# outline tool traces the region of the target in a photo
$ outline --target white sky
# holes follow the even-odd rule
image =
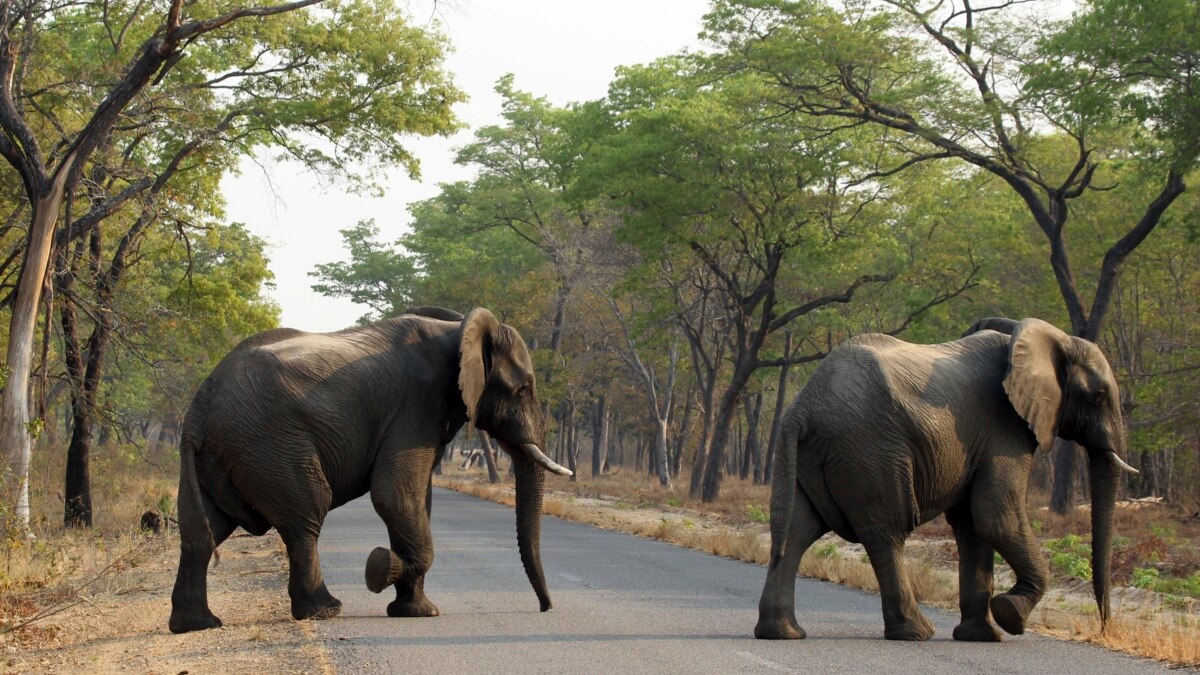
[[[442,27],[454,48],[445,65],[471,100],[455,109],[468,129],[452,138],[412,139],[405,144],[421,161],[422,180],[416,183],[397,170],[385,184],[387,195],[378,199],[351,195],[285,163],[246,162],[241,176],[227,178],[221,185],[228,202],[227,219],[242,223],[267,240],[276,287],[272,297],[282,306],[282,325],[313,331],[328,331],[346,327],[368,311],[367,307],[313,293],[309,273],[317,264],[347,258],[338,231],[366,218],[374,218],[385,241],[395,241],[409,226],[408,204],[437,195],[438,184],[471,177],[467,169],[453,165],[454,150],[472,139],[473,129],[499,121],[500,100],[492,88],[503,74],[514,73],[516,87],[559,105],[604,97],[616,66],[643,63],[695,46],[707,0],[454,0],[440,4]],[[429,16],[430,0],[412,3],[416,23]]]

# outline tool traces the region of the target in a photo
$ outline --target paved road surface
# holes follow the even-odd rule
[[[345,603],[342,617],[316,624],[339,672],[570,673],[835,673],[1121,673],[1162,672],[1161,666],[1092,647],[1031,635],[1010,638],[1002,644],[959,643],[949,638],[957,617],[942,611],[925,609],[939,632],[929,643],[886,642],[878,597],[826,583],[802,579],[797,584],[799,621],[809,634],[804,641],[758,641],[751,637],[765,568],[552,518],[543,518],[542,555],[555,609],[543,614],[521,568],[516,548],[514,515],[510,508],[450,491],[436,489],[433,502],[436,560],[425,589],[443,615],[424,619],[390,619],[384,613],[395,592],[372,595],[362,582],[366,556],[376,545],[386,545],[386,532],[366,497],[330,513],[321,536],[320,553],[328,586]]]

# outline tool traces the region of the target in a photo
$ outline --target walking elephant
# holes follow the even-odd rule
[[[544,470],[570,474],[543,454],[545,417],[536,394],[532,362],[522,337],[483,308],[466,315],[438,308],[419,308],[377,323],[322,335],[281,328],[246,339],[221,361],[196,392],[182,428],[179,502],[180,560],[168,628],[176,633],[221,626],[207,603],[206,577],[210,556],[237,526],[259,536],[274,526],[286,546],[290,565],[288,589],[294,619],[326,618],[338,615],[342,604],[326,589],[318,561],[317,540],[327,511],[367,493],[388,530],[390,547],[376,549],[367,557],[366,584],[374,593],[394,584],[397,598],[386,607],[388,616],[436,616],[439,610],[423,594],[424,577],[434,560],[429,517],[431,472],[449,442],[467,419],[493,436],[513,458],[516,480],[517,541],[524,568],[544,611],[552,607],[539,556]]]
[[[1049,571],[1024,509],[1033,453],[1040,447],[1048,451],[1057,435],[1081,443],[1088,451],[1092,492],[1093,586],[1102,622],[1108,619],[1112,518],[1120,469],[1134,471],[1120,458],[1125,451],[1120,396],[1108,362],[1095,344],[1068,335],[1042,320],[989,319],[976,324],[980,331],[946,344],[913,345],[879,333],[855,337],[837,348],[820,365],[786,414],[771,497],[771,558],[760,602],[756,638],[795,639],[806,637],[795,616],[795,578],[802,554],[816,539],[831,530],[846,540],[863,544],[879,582],[887,639],[923,640],[933,636],[933,627],[919,610],[905,574],[903,548],[910,531],[944,512],[958,547],[961,621],[952,634],[956,640],[999,641],[1001,636],[988,617],[1010,634],[1022,634],[1028,615],[1046,589]],[[994,550],[1014,569],[1017,583],[1010,590],[992,597]]]

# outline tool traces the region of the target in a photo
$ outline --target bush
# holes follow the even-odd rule
[[[1070,534],[1058,539],[1047,540],[1046,545],[1051,554],[1050,559],[1050,566],[1064,575],[1086,580],[1092,580],[1092,568],[1090,560],[1090,548],[1078,535]]]

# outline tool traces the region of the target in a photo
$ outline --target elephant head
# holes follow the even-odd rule
[[[570,475],[571,471],[559,465],[545,455],[540,448],[545,444],[545,414],[536,394],[534,371],[528,349],[518,333],[511,327],[501,324],[487,309],[477,308],[464,317],[460,347],[459,384],[468,418],[473,425],[489,433],[512,458],[516,480],[516,509],[518,546],[525,571],[540,601],[541,611],[550,610],[551,604],[540,559],[540,519],[543,499],[544,469],[562,475]]]
[[[1068,335],[1049,323],[1036,319],[1026,319],[1013,326],[1009,352],[1009,370],[1004,380],[1004,388],[1015,409],[1028,424],[1042,450],[1050,450],[1056,436],[1077,442],[1088,450],[1091,494],[1093,586],[1102,624],[1108,619],[1113,510],[1118,487],[1118,469],[1137,473],[1122,458],[1126,450],[1123,418],[1118,387],[1108,362],[1098,347],[1092,342]]]

